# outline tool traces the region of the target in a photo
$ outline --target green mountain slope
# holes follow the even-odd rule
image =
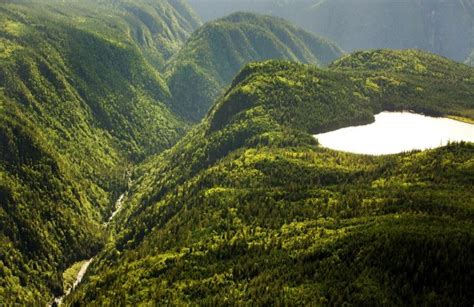
[[[318,304],[340,305],[344,303],[381,305],[432,304],[469,304],[473,299],[471,288],[474,263],[469,255],[474,247],[473,201],[470,196],[474,177],[472,144],[454,144],[434,150],[376,157],[337,152],[319,147],[311,134],[357,123],[368,123],[379,110],[412,109],[440,115],[456,115],[474,118],[474,69],[419,51],[380,51],[356,53],[332,64],[328,70],[306,65],[271,61],[247,65],[234,80],[230,88],[216,103],[206,118],[171,149],[146,161],[134,172],[135,181],[125,207],[117,221],[118,237],[97,258],[84,282],[68,301],[86,304],[152,304],[156,302],[174,304],[289,304],[293,305]]]
[[[159,1],[167,10],[145,20],[156,25],[156,34],[148,39],[153,46],[140,45],[133,29],[145,27],[145,21],[139,25],[125,10],[126,2],[62,1],[39,1],[31,3],[0,3],[0,119],[0,302],[8,304],[44,304],[63,291],[62,272],[74,262],[90,257],[100,250],[106,239],[103,223],[109,216],[116,198],[126,188],[128,165],[148,155],[162,151],[172,145],[184,134],[187,124],[171,111],[166,103],[170,95],[166,83],[152,64],[151,58],[169,57],[165,51],[157,48],[167,39],[177,46],[165,47],[172,53],[196,22],[192,17],[178,12],[185,12],[179,1]],[[128,6],[150,6],[154,1],[134,2]],[[170,26],[176,24],[188,25],[180,31]],[[165,38],[160,36],[163,31],[172,36]]]
[[[35,6],[36,13],[44,17],[53,14],[54,19],[58,19],[62,22],[71,23],[74,27],[83,29],[110,40],[115,40],[124,43],[133,42],[142,52],[147,60],[154,66],[161,69],[172,55],[176,53],[192,32],[200,26],[201,22],[192,9],[183,0],[141,0],[137,1],[125,0],[103,0],[99,1],[91,0],[72,0],[67,2],[56,0],[34,0],[28,2],[27,6],[31,8]]]
[[[287,0],[283,1],[267,0],[188,0],[205,21],[212,20],[239,11],[248,11],[279,16],[291,21],[307,30],[332,40],[348,51],[377,48],[390,48],[394,49],[417,48],[433,52],[460,62],[464,61],[474,46],[474,3],[470,0],[396,0]]]
[[[125,16],[120,16],[124,19],[121,22],[126,24],[126,30],[138,44],[152,64],[157,67],[163,68],[166,62],[172,55],[176,53],[192,32],[199,27],[201,23],[199,19],[185,1],[179,0],[162,1],[156,0],[139,1],[125,0],[111,2],[118,9],[125,12]]]
[[[177,56],[173,58],[167,68],[168,82],[172,96],[172,105],[174,109],[188,119],[196,121],[201,119],[208,110],[212,103],[242,67],[249,62],[270,59],[283,59],[319,65],[326,64],[343,54],[337,46],[302,30],[281,19],[245,13],[237,13],[214,22],[208,23],[194,33],[179,52]]]

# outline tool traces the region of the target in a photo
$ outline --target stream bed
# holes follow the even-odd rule
[[[84,261],[77,274],[74,283],[69,288],[65,289],[65,292],[60,296],[54,298],[52,302],[51,302],[46,306],[61,306],[65,298],[81,283],[83,278],[87,272],[90,265],[93,261],[94,257]],[[122,193],[118,199],[115,204],[114,210],[106,223],[104,223],[104,227],[107,227],[109,223],[113,220],[117,213],[122,209],[123,201],[125,197],[126,193]]]

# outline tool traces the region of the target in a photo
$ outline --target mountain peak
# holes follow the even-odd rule
[[[319,65],[325,65],[342,55],[341,49],[334,44],[298,28],[279,18],[239,12],[218,20],[206,24],[192,35],[180,52],[171,62],[168,66],[168,78],[173,98],[174,109],[186,118],[196,121],[203,117],[213,102],[224,90],[230,83],[236,74],[249,62],[276,59],[288,60]],[[187,85],[186,89],[182,88],[183,84]]]

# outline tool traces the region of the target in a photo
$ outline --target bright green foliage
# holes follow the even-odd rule
[[[125,244],[125,240],[107,250],[92,271],[89,280],[74,297],[78,302],[99,304],[168,302],[172,304],[192,303],[203,304],[229,303],[288,304],[328,303],[339,305],[346,301],[359,304],[369,301],[376,305],[384,303],[400,305],[429,302],[468,303],[472,298],[470,287],[474,265],[469,254],[474,246],[473,205],[469,195],[473,177],[472,160],[474,149],[473,145],[456,145],[441,150],[382,158],[370,158],[301,147],[282,149],[263,148],[240,151],[179,186],[151,207],[143,208],[143,216],[134,225],[147,235],[140,241],[140,233]],[[438,165],[445,165],[441,172]]]
[[[434,115],[447,115],[468,121],[474,119],[474,69],[420,51],[385,51],[360,52],[332,64],[329,69],[275,61],[249,64],[241,71],[201,124],[192,129],[177,145],[155,156],[178,141],[188,126],[181,118],[199,120],[237,72],[249,61],[277,58],[323,65],[342,54],[336,46],[277,19],[240,13],[207,25],[196,32],[177,55],[173,56],[200,22],[182,0],[37,0],[0,3],[0,304],[44,305],[71,283],[78,267],[70,265],[99,253],[84,284],[69,300],[85,304],[129,304],[167,302],[174,304],[325,304],[340,305],[346,301],[361,304],[472,304],[473,262],[473,206],[471,192],[474,179],[472,144],[452,144],[441,149],[376,158],[340,153],[320,148],[311,134],[344,126],[370,122],[379,110],[410,109]],[[125,190],[130,165],[147,159],[134,170],[134,182],[122,212],[106,231],[103,225],[118,194]]]
[[[0,273],[0,297],[3,301],[24,304],[28,302],[39,302],[47,299],[46,294],[53,292],[60,293],[62,286],[60,272],[77,259],[82,259],[99,250],[104,238],[99,222],[102,214],[106,212],[112,197],[112,191],[120,187],[120,178],[115,165],[122,159],[104,142],[104,150],[110,150],[108,156],[94,148],[101,156],[89,157],[81,152],[76,153],[75,159],[66,153],[62,154],[55,146],[53,130],[45,131],[34,126],[28,118],[16,112],[1,115],[0,134],[0,226],[1,230],[0,259],[2,266]],[[94,157],[105,164],[99,165],[93,162]],[[5,108],[14,109],[15,105],[9,104]]]
[[[50,94],[31,93],[32,98],[43,101],[46,95],[52,95],[62,87],[72,87],[77,100],[82,100],[82,104],[87,104],[88,110],[101,128],[106,130],[127,148],[127,153],[137,161],[147,154],[161,150],[169,146],[179,137],[179,128],[183,125],[170,113],[165,104],[169,98],[169,91],[159,74],[145,59],[136,43],[121,32],[131,32],[129,27],[122,29],[121,19],[113,15],[106,22],[100,21],[106,10],[110,13],[123,14],[119,7],[115,10],[107,5],[94,7],[91,3],[74,5],[58,4],[57,14],[50,13],[52,5],[4,5],[2,19],[7,24],[16,24],[15,29],[22,28],[23,34],[10,35],[7,30],[2,39],[9,46],[17,46],[15,52],[9,51],[9,56],[5,58],[2,67],[4,78],[5,95],[15,99],[23,94],[17,79],[22,81],[27,89],[32,92],[33,84],[28,83],[27,78],[33,79],[38,75],[46,79],[47,84],[38,84],[38,90],[42,89],[40,85],[51,85]],[[72,112],[69,105],[62,103],[55,106],[56,117],[64,111]],[[78,19],[77,24],[69,24],[69,19]],[[58,97],[67,101],[73,98]],[[161,20],[151,19],[155,23]]]
[[[320,148],[311,134],[356,123],[370,122],[375,112],[386,109],[414,109],[433,114],[473,117],[474,88],[472,84],[474,69],[417,51],[394,52],[375,51],[348,57],[323,70],[306,65],[274,61],[247,65],[234,80],[229,90],[218,101],[203,122],[191,131],[173,148],[147,160],[135,170],[135,180],[128,204],[117,220],[118,237],[96,259],[85,281],[68,301],[86,304],[137,304],[258,305],[342,305],[346,302],[358,305],[470,304],[474,298],[472,293],[474,236],[472,186],[474,182],[474,145],[465,143],[455,144],[433,150],[377,157],[344,153]]]
[[[292,25],[282,19],[245,13],[237,13],[205,25],[193,34],[176,57],[172,59],[168,67],[168,82],[172,96],[172,107],[186,118],[196,121],[201,119],[218,96],[243,66],[252,61],[260,61],[268,59],[284,59],[318,65],[326,64],[339,57],[342,53],[338,47],[329,42]]]
[[[201,22],[184,0],[140,0],[136,1],[130,0],[72,0],[68,1],[52,0],[34,0],[24,4],[28,8],[28,12],[23,12],[29,15],[34,12],[43,17],[48,17],[95,34],[112,43],[123,45],[132,43],[142,51],[144,56],[154,67],[162,68],[167,60],[180,48],[182,43],[188,38],[189,34],[197,28]]]
[[[439,77],[460,77],[469,76],[472,70],[461,65],[453,63],[451,60],[418,50],[404,50],[400,51],[392,50],[378,50],[374,51],[361,51],[345,56],[331,64],[331,68],[346,69],[388,71],[396,73],[403,73],[418,74],[424,76]]]
[[[79,273],[82,267],[87,261],[88,260],[84,260],[75,263],[70,267],[64,271],[63,276],[63,288],[66,289],[71,289],[76,281],[78,273]]]
[[[417,50],[393,51],[383,50],[368,52],[363,51],[355,53],[351,56],[342,58],[331,64],[331,69],[343,72],[355,72],[363,74],[372,74],[370,78],[366,78],[366,82],[375,82],[384,89],[380,95],[385,109],[401,108],[410,109],[423,113],[434,115],[464,115],[470,118],[474,118],[474,113],[472,109],[472,100],[465,95],[471,95],[474,82],[472,74],[472,68],[451,61],[447,59]],[[404,97],[404,102],[397,98],[391,99],[392,94],[397,92]],[[379,76],[373,76],[375,70]],[[449,88],[457,88],[450,92]],[[383,96],[387,94],[389,98]]]
[[[106,239],[102,223],[110,214],[112,205],[119,193],[125,189],[127,168],[131,162],[139,161],[148,155],[159,152],[173,145],[185,131],[187,125],[168,109],[166,102],[170,99],[168,88],[156,69],[175,50],[197,23],[180,1],[160,1],[156,13],[143,17],[137,8],[153,5],[148,1],[71,1],[66,2],[54,0],[20,4],[0,3],[0,303],[21,305],[44,304],[63,291],[62,272],[73,263],[90,257],[100,250]],[[137,35],[139,31],[151,46],[141,42]]]

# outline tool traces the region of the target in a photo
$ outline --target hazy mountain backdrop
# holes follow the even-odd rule
[[[464,61],[474,48],[474,2],[469,0],[317,0],[188,0],[194,9],[206,20],[213,20],[237,11],[244,11],[255,12],[283,17],[302,27],[306,30],[325,37],[332,40],[348,51],[360,49],[385,48],[417,48],[429,51],[459,61]]]

